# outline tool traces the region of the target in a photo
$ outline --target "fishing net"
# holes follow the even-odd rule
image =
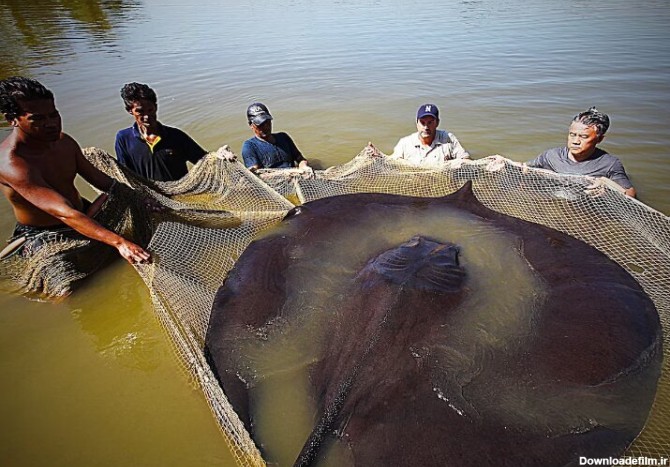
[[[667,358],[670,346],[670,218],[623,194],[607,180],[588,181],[583,177],[553,174],[539,169],[528,169],[498,156],[472,161],[452,161],[442,168],[421,168],[388,158],[370,144],[348,163],[311,174],[292,170],[262,171],[262,178],[253,175],[239,163],[226,160],[232,155],[225,147],[203,159],[183,179],[173,182],[148,182],[119,167],[112,157],[98,149],[88,149],[84,152],[93,163],[121,183],[101,213],[101,222],[147,246],[152,253],[153,263],[136,267],[148,287],[156,313],[172,340],[185,370],[204,393],[240,466],[265,465],[261,455],[227,400],[205,359],[203,348],[212,303],[216,292],[246,246],[259,234],[277,224],[294,205],[326,197],[352,193],[373,192],[430,197],[443,196],[454,192],[468,181],[472,181],[474,193],[484,205],[502,213],[545,225],[569,234],[594,246],[626,269],[641,285],[656,305],[664,331],[664,362],[655,402],[645,428],[626,455],[670,458],[670,370]],[[79,266],[63,257],[89,240],[55,240],[57,252],[33,256],[17,254],[2,262],[0,272],[21,284],[20,288],[48,295],[62,295],[94,268]],[[140,198],[151,196],[169,209],[159,213],[146,211]],[[44,261],[65,263],[62,267],[39,268]],[[26,268],[37,272],[17,274]]]
[[[116,249],[88,238],[69,228],[58,228],[51,230],[37,230],[17,235],[3,252],[0,262],[0,275],[2,288],[8,291],[41,298],[57,299],[68,295],[85,278],[118,257]],[[93,218],[107,228],[123,234],[139,243],[147,244],[151,236],[150,225],[146,223],[147,213],[139,202],[137,193],[124,184],[115,183]]]

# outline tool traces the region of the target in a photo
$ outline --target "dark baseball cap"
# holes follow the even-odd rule
[[[418,109],[417,114],[417,121],[422,118],[426,116],[432,116],[439,120],[439,112],[438,107],[434,104],[424,104]]]
[[[264,104],[260,103],[253,103],[248,107],[247,112],[247,118],[249,122],[259,126],[268,120],[272,120],[272,117],[268,109]]]

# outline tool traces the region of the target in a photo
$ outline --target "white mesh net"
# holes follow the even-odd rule
[[[290,170],[265,173],[262,181],[238,163],[225,160],[226,148],[207,155],[182,181],[144,183],[118,166],[113,158],[100,150],[89,149],[84,152],[96,165],[113,177],[156,199],[170,209],[164,213],[147,213],[133,203],[134,195],[127,194],[126,220],[112,225],[116,230],[128,232],[135,238],[145,238],[148,231],[154,233],[148,246],[153,256],[153,263],[136,267],[149,289],[157,315],[173,341],[182,363],[193,381],[201,387],[240,466],[266,464],[221,390],[205,359],[203,348],[212,303],[216,292],[244,249],[260,232],[278,223],[294,205],[325,197],[351,193],[373,192],[432,197],[453,193],[467,181],[472,181],[474,194],[486,206],[502,213],[545,225],[569,234],[594,246],[626,269],[641,285],[656,305],[664,331],[664,358],[670,351],[668,331],[670,317],[670,218],[623,194],[604,181],[593,187],[582,177],[551,174],[540,170],[524,169],[516,163],[498,158],[452,162],[442,169],[420,168],[387,158],[370,145],[349,162],[309,176]],[[655,403],[645,428],[627,455],[670,458],[670,375],[665,357]],[[49,294],[63,294],[79,278],[95,268],[82,272],[68,263],[77,273],[56,278],[43,272],[32,274],[41,277],[30,285],[23,280],[22,288]],[[18,256],[10,263],[4,262],[2,274],[11,276],[23,258]],[[31,263],[39,264],[46,260],[38,258]]]

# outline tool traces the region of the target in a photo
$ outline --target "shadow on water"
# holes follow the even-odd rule
[[[0,32],[6,44],[0,49],[0,66],[3,77],[14,75],[26,74],[32,68],[59,63],[66,57],[74,56],[78,51],[78,46],[113,50],[116,46],[119,30],[123,27],[124,21],[141,13],[143,5],[126,0],[33,0],[29,2],[18,0],[4,0],[0,6]]]

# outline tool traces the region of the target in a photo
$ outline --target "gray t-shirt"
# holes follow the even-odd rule
[[[551,170],[557,173],[609,178],[621,186],[625,189],[631,188],[632,184],[629,179],[620,160],[616,157],[611,155],[600,148],[596,148],[593,155],[589,159],[580,162],[569,159],[569,151],[567,147],[555,148],[547,150],[531,161],[527,162],[527,166]]]

